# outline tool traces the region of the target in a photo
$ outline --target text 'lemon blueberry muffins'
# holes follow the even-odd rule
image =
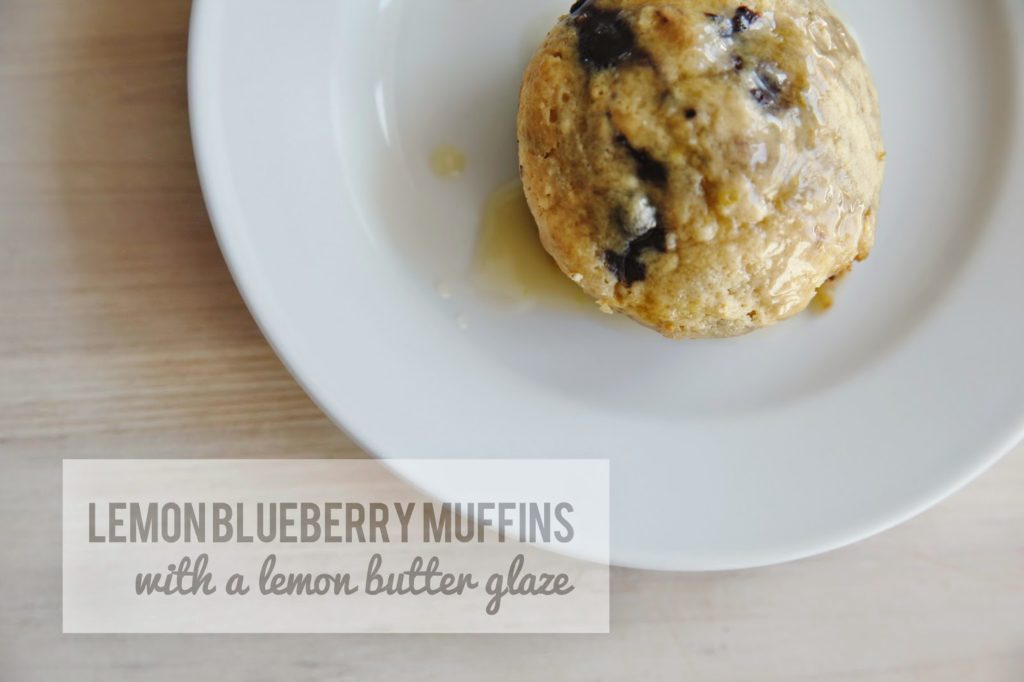
[[[819,0],[761,0],[740,5],[722,0],[592,0],[576,3],[548,36],[528,67],[522,88],[518,123],[521,175],[544,245],[563,271],[606,308],[622,312],[672,338],[734,337],[788,318],[805,309],[821,286],[867,256],[873,244],[884,161],[877,96],[859,48],[840,20]]]

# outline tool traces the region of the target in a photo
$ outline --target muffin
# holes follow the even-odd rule
[[[858,46],[840,20],[819,0],[759,0],[740,5],[723,0],[590,0],[577,2],[546,38],[527,69],[521,91],[518,130],[521,177],[544,246],[560,267],[606,310],[620,312],[672,338],[717,338],[741,335],[788,318],[805,309],[822,286],[868,256],[873,244],[885,159],[877,96]]]

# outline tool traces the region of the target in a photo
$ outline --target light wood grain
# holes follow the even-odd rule
[[[1019,451],[961,495],[908,525],[852,548],[793,565],[726,575],[672,575],[619,570],[613,574],[613,634],[606,637],[84,637],[60,635],[60,459],[66,457],[359,457],[360,451],[326,420],[290,378],[261,337],[230,280],[213,238],[198,187],[188,133],[185,84],[188,4],[182,0],[1,0],[0,5],[0,533],[0,680],[130,680],[611,679],[937,681],[1024,681],[1024,457]]]

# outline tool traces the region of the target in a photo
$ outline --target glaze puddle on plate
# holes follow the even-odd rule
[[[481,228],[474,266],[473,281],[479,290],[495,297],[498,302],[522,310],[538,305],[584,311],[603,316],[596,304],[578,286],[562,273],[543,247],[519,180],[513,180],[500,186],[485,202],[481,222]]]
[[[829,312],[835,306],[837,290],[844,276],[840,275],[829,280],[820,287],[816,295],[809,306],[808,311],[815,314],[823,314]]]
[[[461,177],[465,171],[467,163],[465,155],[459,148],[448,144],[441,144],[432,151],[428,160],[432,170],[437,177],[444,179],[455,179]]]

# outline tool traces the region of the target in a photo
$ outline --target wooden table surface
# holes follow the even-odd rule
[[[939,681],[1024,681],[1024,450],[1015,453],[960,496],[895,531],[833,554],[787,566],[723,575],[680,575],[613,571],[613,634],[595,637],[281,636],[63,636],[60,632],[60,461],[66,457],[359,457],[362,453],[323,416],[290,378],[260,335],[233,285],[214,240],[197,183],[188,131],[185,66],[189,4],[184,0],[0,0],[0,533],[0,680],[142,680],[603,679]]]

